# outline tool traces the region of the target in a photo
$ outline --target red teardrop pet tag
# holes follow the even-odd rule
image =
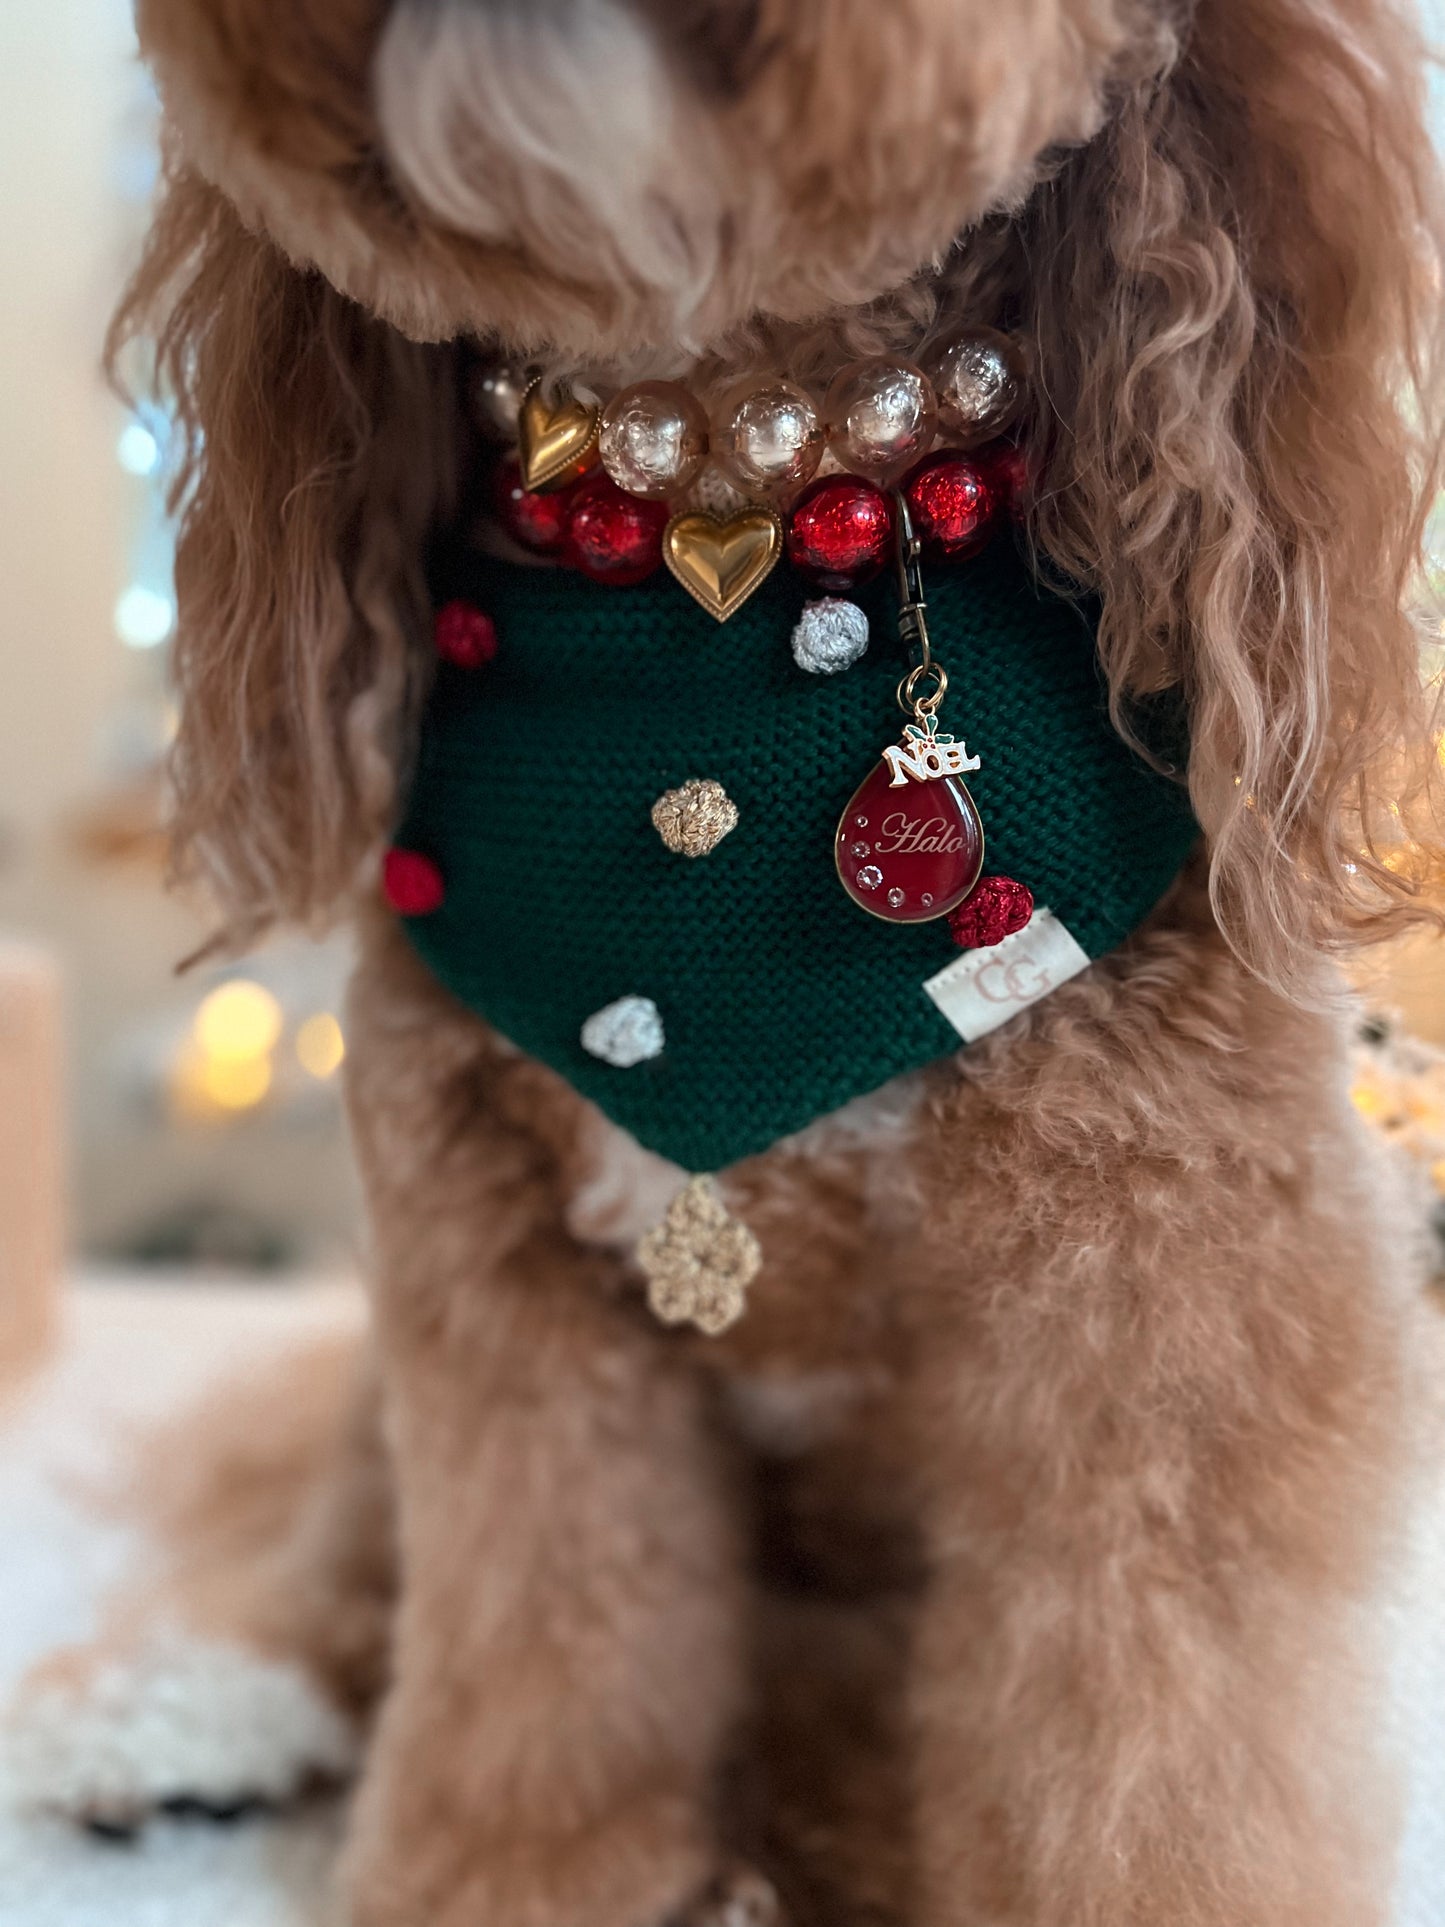
[[[927,714],[906,728],[901,744],[890,746],[848,803],[840,819],[835,840],[835,861],[844,890],[862,908],[881,919],[902,923],[926,922],[947,915],[969,894],[982,870],[985,838],[979,813],[961,773],[980,767],[961,742],[937,733],[936,718]]]
[[[900,598],[899,631],[906,651],[918,658],[897,686],[897,704],[914,718],[846,805],[835,836],[835,863],[844,889],[857,905],[882,920],[907,924],[943,918],[966,898],[982,872],[985,839],[979,813],[962,776],[980,768],[980,758],[969,755],[963,739],[939,732],[938,712],[948,689],[948,674],[931,652],[919,558],[920,545],[905,496],[895,496],[895,526]]]

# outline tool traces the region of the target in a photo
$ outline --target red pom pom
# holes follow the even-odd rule
[[[1034,898],[1027,886],[1007,877],[982,877],[967,897],[947,918],[955,944],[961,949],[989,948],[1028,925],[1034,909]]]
[[[393,846],[384,856],[382,871],[382,889],[387,904],[400,917],[414,917],[428,915],[440,908],[445,898],[445,886],[441,871],[433,860],[417,851]]]
[[[565,532],[569,490],[543,494],[529,491],[523,486],[520,465],[515,456],[509,456],[498,465],[494,481],[493,505],[501,526],[519,546],[538,554],[555,554],[561,549]]]
[[[617,586],[629,586],[644,580],[662,565],[662,537],[670,516],[666,502],[637,498],[623,491],[606,475],[593,476],[572,491],[568,503],[562,560],[595,581]]]
[[[874,484],[850,475],[821,478],[805,490],[792,511],[787,532],[787,552],[794,567],[822,592],[845,593],[878,573],[890,555],[893,538],[893,514],[889,498]]]
[[[958,559],[977,553],[987,541],[996,508],[996,495],[979,463],[955,450],[943,449],[927,457],[913,469],[902,486],[916,531],[928,556]]]
[[[496,629],[492,617],[464,600],[453,600],[439,609],[434,622],[434,639],[437,652],[447,662],[464,669],[476,669],[492,661],[497,654],[498,644]]]

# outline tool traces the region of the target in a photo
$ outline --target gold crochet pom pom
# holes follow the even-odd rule
[[[739,812],[720,783],[709,779],[691,779],[678,788],[665,792],[653,805],[651,819],[668,850],[693,858],[709,853],[738,824]]]
[[[707,1335],[719,1334],[743,1316],[747,1288],[761,1267],[761,1251],[753,1232],[727,1212],[710,1177],[694,1177],[674,1199],[663,1221],[644,1236],[637,1249],[638,1260],[649,1281],[648,1302],[655,1315],[666,1325],[691,1323]]]

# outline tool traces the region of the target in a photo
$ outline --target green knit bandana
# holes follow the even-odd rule
[[[414,947],[451,992],[653,1150],[691,1170],[716,1170],[764,1148],[898,1075],[959,1049],[961,1035],[923,986],[958,957],[946,921],[901,926],[872,918],[846,897],[834,868],[834,833],[842,806],[900,732],[895,590],[887,577],[856,596],[873,625],[867,656],[834,676],[803,672],[788,645],[808,592],[785,565],[721,627],[665,575],[627,590],[466,554],[437,569],[439,600],[464,597],[493,616],[501,643],[495,662],[474,671],[440,667],[400,843],[436,860],[447,886],[442,908],[406,921]],[[941,719],[983,763],[969,782],[988,837],[984,871],[1025,882],[1091,959],[1114,949],[1147,915],[1176,876],[1197,834],[1183,789],[1137,762],[1108,725],[1087,619],[1073,606],[1041,593],[1006,539],[972,562],[928,571],[930,632],[951,683]],[[719,782],[738,810],[738,824],[709,854],[692,859],[667,849],[650,817],[655,799],[693,778]],[[661,1053],[624,1067],[590,1054],[580,1036],[589,1017],[628,996],[653,1000],[665,1033]]]

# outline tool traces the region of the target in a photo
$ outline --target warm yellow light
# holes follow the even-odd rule
[[[271,1088],[272,1066],[267,1055],[246,1059],[228,1059],[209,1055],[192,1040],[188,1040],[173,1063],[167,1085],[173,1115],[184,1121],[202,1123],[249,1110],[262,1103]]]
[[[1431,1168],[1431,1176],[1438,1191],[1445,1195],[1445,1157],[1434,1162]]]
[[[229,1064],[251,1064],[268,1056],[282,1033],[283,1016],[276,998],[261,985],[241,979],[223,984],[204,999],[195,1016],[194,1033],[197,1045],[206,1058]]]
[[[331,1078],[341,1066],[345,1053],[343,1033],[337,1020],[330,1012],[320,1012],[306,1019],[299,1027],[295,1041],[296,1056],[303,1069],[319,1081]]]
[[[232,1059],[217,1056],[205,1059],[199,1068],[199,1084],[204,1096],[222,1111],[241,1111],[253,1108],[264,1100],[269,1091],[272,1079],[271,1062],[266,1056]]]

